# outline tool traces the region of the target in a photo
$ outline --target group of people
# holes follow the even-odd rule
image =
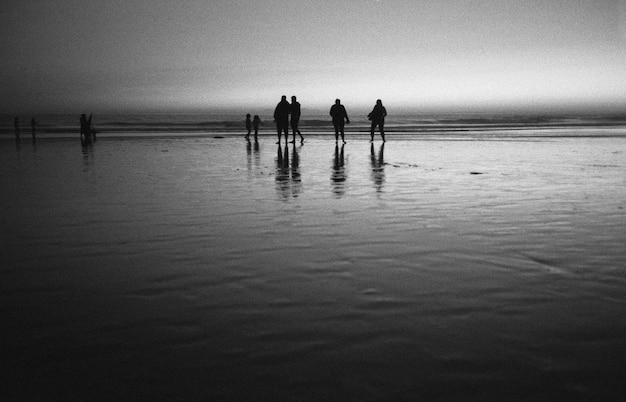
[[[278,143],[280,145],[282,133],[285,135],[285,143],[287,143],[289,135],[289,127],[291,126],[293,137],[292,143],[295,143],[296,139],[296,132],[300,137],[301,143],[303,143],[304,139],[298,127],[301,113],[301,106],[295,95],[291,97],[291,104],[287,101],[287,97],[283,95],[280,102],[277,105],[274,111],[274,120],[276,124],[278,137]]]
[[[252,120],[251,119],[251,115],[247,113],[246,118],[246,123],[245,121],[247,132],[247,133],[245,137],[248,142],[253,128],[254,128],[254,138],[255,142],[258,142],[258,133],[259,127],[261,123],[260,117],[256,114]]]
[[[344,144],[345,143],[344,130],[345,124],[350,124],[350,122],[346,109],[341,103],[340,99],[336,99],[335,104],[331,106],[330,113],[335,132],[335,138],[337,143],[340,134]],[[372,111],[367,116],[371,123],[370,131],[371,135],[371,142],[374,142],[374,135],[376,127],[378,127],[383,142],[385,142],[384,127],[384,123],[387,112],[380,99],[378,99]]]
[[[14,132],[16,140],[17,141],[21,140],[20,139],[20,135],[21,133],[19,123],[19,117],[15,117],[14,120]],[[31,128],[31,133],[33,141],[37,140],[36,139],[36,121],[34,117],[32,117],[30,122]]]
[[[92,115],[91,113],[87,119],[86,114],[81,114],[80,119],[80,131],[81,143],[85,145],[89,144],[96,139],[96,131],[92,124]],[[20,127],[19,121],[19,117],[14,117],[14,132],[16,141],[19,141],[21,132]],[[37,123],[34,117],[33,117],[30,122],[32,138],[34,142],[36,139],[36,125]]]
[[[287,144],[289,135],[290,126],[293,134],[292,144],[296,142],[296,133],[300,136],[301,143],[305,141],[299,129],[299,122],[301,114],[301,106],[295,95],[291,97],[291,103],[287,102],[287,98],[284,94],[274,110],[274,120],[277,128],[278,140],[277,144],[281,144],[281,140],[283,133]],[[340,99],[336,99],[335,104],[331,106],[330,113],[337,143],[341,134],[341,140],[345,145],[345,124],[351,124],[345,107],[341,103]],[[367,116],[371,123],[370,131],[371,133],[371,141],[374,141],[374,137],[375,129],[378,127],[383,142],[385,142],[384,127],[385,117],[387,116],[387,112],[380,99],[378,99],[373,109]],[[248,132],[245,138],[249,139],[253,127],[256,143],[260,120],[258,115],[254,115],[254,120],[250,121],[250,114],[246,115],[246,127]]]

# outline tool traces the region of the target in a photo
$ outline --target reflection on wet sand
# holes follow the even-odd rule
[[[371,144],[370,152],[371,170],[371,175],[375,188],[378,193],[382,192],[385,179],[384,164],[384,144],[385,143],[381,144],[378,153],[378,157],[375,153],[374,144]]]
[[[86,172],[90,167],[91,163],[91,159],[93,158],[93,147],[91,143],[87,144],[81,142],[81,152],[83,156],[83,167]]]
[[[335,148],[332,166],[331,179],[332,191],[337,198],[342,197],[345,193],[345,188],[347,177],[345,168],[344,151],[344,145],[342,145],[340,149],[338,145],[336,145]]]
[[[249,176],[257,175],[261,168],[261,164],[260,147],[258,141],[250,142],[252,141],[247,141],[246,146],[246,153],[247,169]]]
[[[299,155],[298,150],[294,144],[292,151],[291,175],[292,183],[292,196],[296,197],[300,194],[301,190],[301,179],[300,166]]]
[[[75,137],[50,141],[38,138],[36,154],[27,139],[18,153],[11,137],[0,142],[0,226],[5,234],[1,248],[3,356],[2,393],[26,401],[99,399],[166,399],[175,394],[178,400],[291,400],[295,394],[306,400],[420,400],[619,400],[625,387],[620,368],[624,363],[626,234],[625,137],[510,140],[507,134],[496,140],[394,140],[386,145],[384,162],[376,142],[373,162],[369,139],[356,139],[345,146],[345,159],[330,137],[309,139],[304,147],[275,149],[274,141],[262,143],[257,170],[254,143],[249,150],[253,177],[246,180],[246,144],[239,139],[152,137],[120,140],[106,139],[86,149],[88,170]],[[375,189],[385,167],[381,193]],[[291,195],[303,183],[297,199]]]
[[[291,162],[290,164],[289,151],[289,146],[285,144],[284,149],[279,145],[277,150],[276,167],[276,174],[275,178],[277,191],[279,195],[284,201],[291,197],[295,198],[298,197],[301,191],[301,177],[298,150],[293,144]]]

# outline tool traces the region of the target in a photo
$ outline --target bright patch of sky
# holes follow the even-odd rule
[[[126,0],[112,1],[81,0],[11,1],[0,10],[2,96],[0,111],[87,109],[102,110],[199,108],[274,105],[282,95],[297,95],[304,106],[326,107],[338,96],[344,104],[369,105],[381,97],[390,106],[413,108],[520,106],[537,108],[567,104],[595,107],[626,107],[626,6],[624,0],[378,0],[220,0],[208,1]]]

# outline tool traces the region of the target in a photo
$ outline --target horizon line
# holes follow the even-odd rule
[[[455,104],[429,104],[415,105],[404,102],[396,103],[382,101],[392,114],[425,114],[429,115],[446,114],[538,114],[548,115],[579,114],[587,115],[592,114],[626,114],[626,100],[619,102],[573,102],[569,103],[555,102],[520,103],[459,105]],[[86,113],[113,114],[135,114],[195,113],[230,114],[247,113],[251,110],[264,113],[273,113],[275,104],[266,101],[261,105],[253,105],[243,102],[239,104],[219,105],[162,105],[158,106],[138,105],[124,107],[105,105],[87,104],[83,106],[73,105],[54,107],[28,107],[0,110],[0,115],[33,115]],[[310,104],[302,103],[303,110],[320,114],[326,113],[332,104],[323,105],[318,102]],[[362,102],[350,102],[344,104],[348,110],[361,111],[370,110],[375,102],[366,104]]]

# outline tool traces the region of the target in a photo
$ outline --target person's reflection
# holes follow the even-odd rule
[[[276,174],[275,178],[276,184],[276,188],[279,194],[283,200],[287,200],[289,196],[289,189],[290,185],[289,180],[289,152],[288,145],[285,145],[284,154],[280,144],[278,146],[278,152],[276,160]]]
[[[260,147],[258,142],[256,141],[255,140],[253,145],[254,161],[254,165],[256,170],[258,171],[260,168],[260,160],[261,162],[260,153]]]
[[[259,143],[255,141],[254,143],[250,141],[246,141],[246,156],[248,176],[249,178],[256,177],[260,176],[260,148]]]
[[[253,164],[252,145],[250,141],[246,141],[246,157],[247,165],[248,177],[251,178],[253,174]]]
[[[380,145],[378,154],[378,158],[375,153],[374,144],[371,144],[370,154],[371,166],[371,175],[375,188],[377,192],[382,192],[385,177],[384,166],[384,143]]]
[[[294,144],[292,150],[291,163],[290,165],[289,152],[289,148],[286,144],[283,150],[279,144],[276,162],[276,174],[275,178],[276,182],[276,188],[279,195],[285,201],[291,197],[295,198],[298,197],[301,191],[301,184],[300,161],[297,147]]]
[[[89,170],[91,164],[91,160],[93,157],[93,148],[90,143],[89,145],[82,144],[81,146],[81,150],[83,157],[83,167],[85,171]]]
[[[300,193],[301,189],[301,175],[299,165],[299,156],[297,148],[294,143],[292,150],[291,169],[292,191],[292,196],[297,198]]]
[[[333,160],[331,176],[331,180],[332,190],[336,197],[342,197],[345,193],[345,183],[347,178],[345,169],[344,156],[344,145],[342,145],[340,150],[338,145],[336,145]]]

